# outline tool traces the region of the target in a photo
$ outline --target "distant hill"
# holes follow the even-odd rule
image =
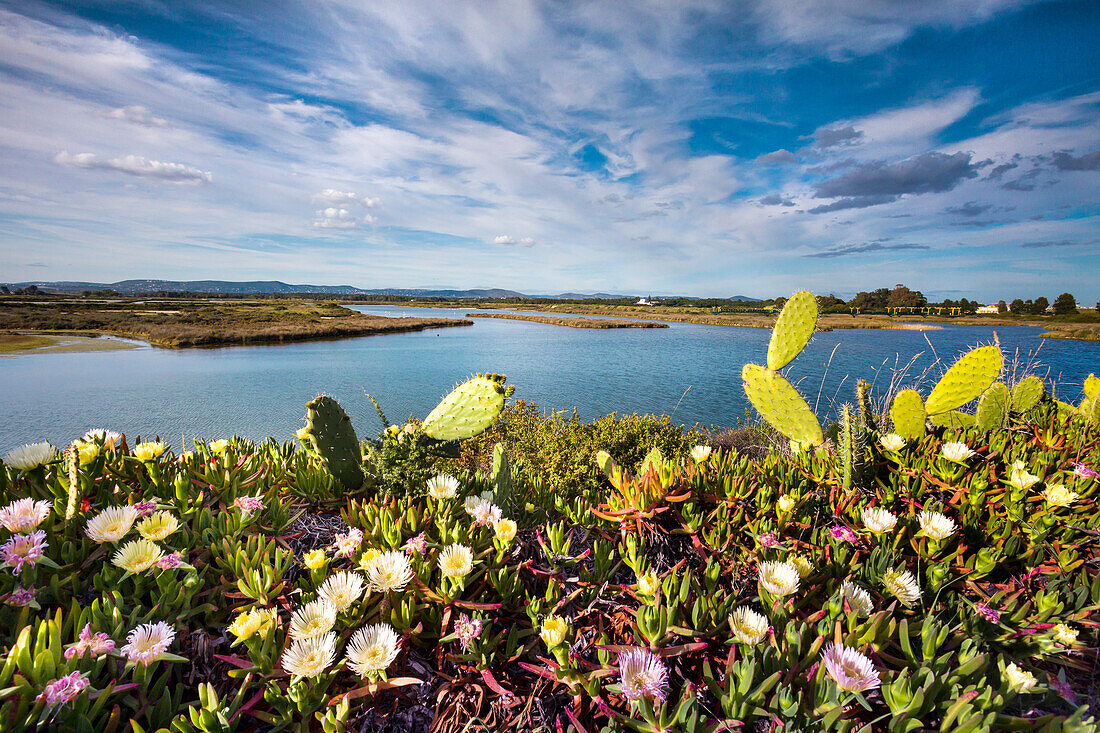
[[[755,302],[759,302],[763,299],[758,298],[754,298],[749,296],[739,295],[734,295],[736,296],[731,296],[727,299],[732,301]]]

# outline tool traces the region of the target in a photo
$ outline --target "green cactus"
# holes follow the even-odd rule
[[[804,348],[812,336],[818,319],[818,308],[815,296],[808,291],[798,291],[786,302],[773,329],[767,353],[767,368],[776,372],[789,364]]]
[[[876,430],[875,417],[868,394],[870,385],[864,380],[860,379],[857,383],[857,399],[860,415],[860,423],[864,431],[872,431]]]
[[[1003,357],[998,346],[987,346],[974,349],[963,356],[947,371],[934,388],[925,404],[925,410],[930,415],[949,412],[962,406],[981,396],[995,381],[1000,374],[1003,364]]]
[[[1045,389],[1042,379],[1033,375],[1025,378],[1015,385],[1011,394],[1011,411],[1019,413],[1025,412],[1035,407],[1045,395]]]
[[[866,433],[861,423],[852,416],[852,408],[846,404],[841,408],[840,443],[839,450],[842,459],[843,473],[843,485],[846,490],[850,490],[854,485],[858,485],[862,482],[865,466]]]
[[[821,445],[824,439],[820,423],[806,402],[790,383],[779,373],[754,364],[745,364],[742,371],[743,384],[746,394],[759,413],[778,431],[789,439],[805,445]]]
[[[1083,416],[1088,424],[1093,426],[1100,425],[1100,379],[1091,374],[1083,382],[1084,395],[1077,409],[1078,413]]]
[[[1083,381],[1083,389],[1084,393],[1087,397],[1094,398],[1100,397],[1100,378],[1098,378],[1092,373]]]
[[[660,471],[666,464],[666,460],[658,447],[654,446],[647,453],[637,467],[636,471],[636,475],[640,477],[652,470],[655,473]]]
[[[923,401],[919,393],[911,389],[901,390],[896,394],[891,406],[890,417],[893,424],[893,432],[909,440],[917,440],[925,436],[927,415]]]
[[[435,440],[450,441],[465,439],[478,435],[490,426],[503,411],[505,398],[514,392],[514,386],[504,387],[505,376],[493,374],[479,374],[458,386],[437,405],[423,422],[423,431]]]
[[[1006,385],[1002,383],[995,383],[982,395],[977,409],[976,418],[977,425],[981,430],[988,432],[1003,427],[1007,421],[1010,407],[1015,393],[1011,393]]]
[[[976,416],[957,410],[940,413],[931,416],[932,424],[938,427],[961,428],[970,428],[977,427],[978,423]]]
[[[508,457],[503,443],[499,442],[494,445],[492,464],[492,470],[489,478],[494,494],[494,503],[500,506],[504,506],[513,493],[512,477]]]
[[[307,430],[309,441],[329,472],[347,491],[355,491],[362,487],[365,479],[359,442],[348,416],[335,400],[325,395],[320,395],[307,403]]]

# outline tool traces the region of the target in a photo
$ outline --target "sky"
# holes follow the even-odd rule
[[[772,297],[803,289],[843,296],[901,282],[935,299],[967,297],[988,302],[1072,293],[1085,304],[1100,296],[1100,3],[1015,0],[759,0],[631,2],[256,0],[163,0],[53,3],[0,1],[0,281],[163,279],[266,280],[365,287],[500,287],[528,293],[589,292]]]

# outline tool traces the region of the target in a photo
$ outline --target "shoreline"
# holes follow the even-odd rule
[[[470,318],[501,319],[532,322],[565,327],[601,330],[627,328],[645,329],[658,328],[669,328],[667,323],[629,319],[595,318],[577,318],[501,313],[466,313],[465,316]]]

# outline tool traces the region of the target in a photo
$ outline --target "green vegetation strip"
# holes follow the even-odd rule
[[[481,318],[491,318],[534,322],[576,328],[600,329],[635,328],[669,328],[668,324],[650,321],[597,318],[573,318],[557,316],[542,316],[501,313],[497,314],[481,313],[465,313],[466,317]]]

